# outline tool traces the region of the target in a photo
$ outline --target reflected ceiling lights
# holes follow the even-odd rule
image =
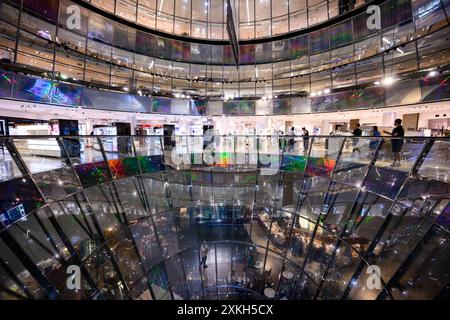
[[[382,85],[388,86],[392,85],[395,81],[396,80],[392,77],[389,76],[384,78],[382,83],[384,84]]]
[[[331,93],[331,89],[327,88],[322,91],[321,90],[316,92],[311,92],[311,97],[321,96],[323,94],[327,94]]]

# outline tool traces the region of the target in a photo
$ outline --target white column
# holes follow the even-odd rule
[[[93,130],[93,123],[91,119],[86,119],[85,126],[86,124],[86,130],[85,134],[88,135],[90,135]]]
[[[330,129],[330,121],[328,120],[322,120],[321,131],[321,135],[327,135],[329,134],[331,130]]]
[[[382,126],[386,126],[389,127],[393,126],[394,122],[396,118],[396,112],[383,112],[382,122]]]
[[[135,135],[136,134],[136,130],[137,122],[136,115],[134,114],[129,118],[131,130],[131,135]]]

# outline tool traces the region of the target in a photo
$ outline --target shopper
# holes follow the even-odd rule
[[[200,267],[203,266],[203,268],[208,268],[207,264],[206,263],[208,255],[209,249],[208,245],[207,244],[204,240],[201,246],[200,251],[201,258]]]
[[[295,146],[295,129],[296,128],[292,127],[289,134],[290,134],[289,145],[289,151],[293,151]]]
[[[284,151],[285,143],[284,132],[281,130],[278,131],[279,140],[279,144],[280,152],[283,152]]]
[[[304,152],[306,153],[308,151],[309,147],[309,131],[304,127],[302,127],[303,135],[303,144]]]
[[[353,131],[353,136],[356,137],[361,137],[362,135],[362,131],[360,128],[360,124],[358,123],[357,122],[356,127]],[[357,147],[359,142],[359,139],[357,138],[353,138],[353,147],[352,154],[356,152],[354,151],[358,151],[358,154],[361,154],[361,152],[359,148]]]
[[[394,123],[395,128],[394,128],[392,132],[387,131],[383,131],[384,133],[389,134],[392,136],[391,142],[391,146],[393,154],[394,159],[392,164],[390,165],[393,167],[397,167],[401,166],[400,160],[402,147],[404,142],[403,138],[404,136],[404,129],[402,125],[402,120],[400,119],[396,119]]]
[[[378,127],[377,126],[373,126],[371,136],[374,137],[374,138],[370,140],[369,146],[370,152],[370,159],[372,159],[376,150],[380,139],[377,138],[381,137],[381,133],[378,131]]]

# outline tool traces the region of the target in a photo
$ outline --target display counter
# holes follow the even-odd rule
[[[61,157],[61,151],[56,139],[22,139],[19,141],[18,139],[15,144],[18,150],[21,155],[41,156],[46,157],[57,157],[57,158]]]
[[[34,156],[57,157],[61,157],[61,152],[55,135],[55,138],[45,138],[15,139],[14,141],[17,148],[20,154],[24,156]],[[17,127],[9,129],[10,135],[26,136],[47,135],[49,134],[49,128],[48,124],[33,124],[29,125],[18,125]]]

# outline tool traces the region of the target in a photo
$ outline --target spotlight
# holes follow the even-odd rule
[[[427,76],[430,77],[434,77],[438,75],[438,72],[435,70],[433,70],[429,72]]]
[[[328,94],[332,91],[328,88],[326,88],[324,91],[325,94]]]
[[[382,84],[378,81],[377,80],[374,84],[378,86],[378,85]]]

